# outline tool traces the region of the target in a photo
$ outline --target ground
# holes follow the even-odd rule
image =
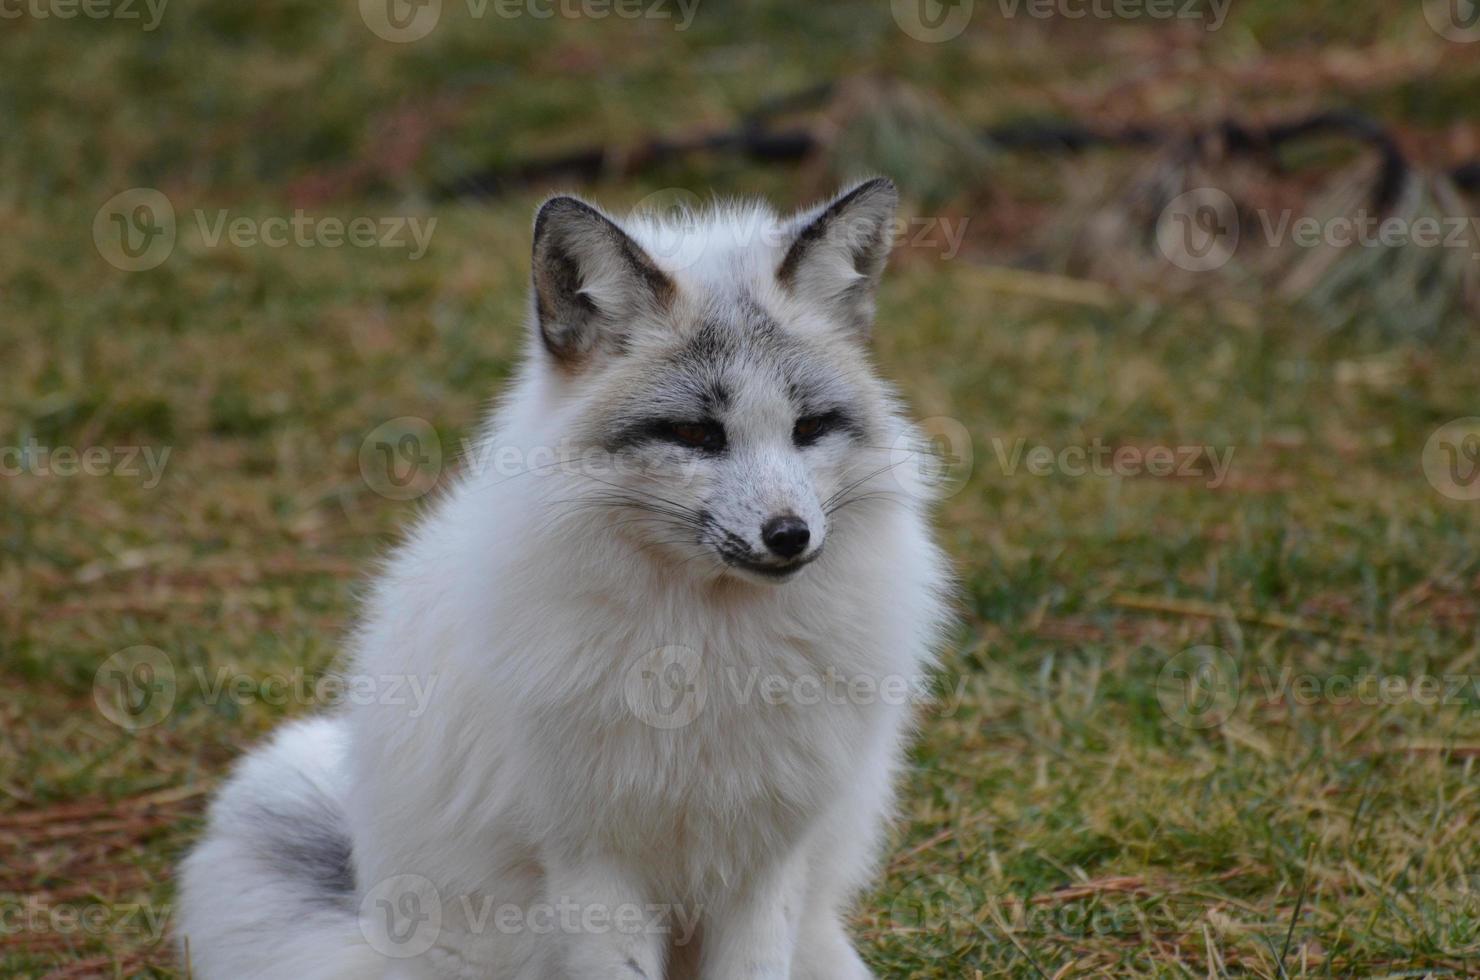
[[[152,28],[124,16],[60,18],[43,2],[6,21],[0,167],[0,605],[0,974],[22,977],[181,977],[170,944],[171,868],[199,831],[203,801],[235,757],[285,718],[317,711],[367,574],[424,501],[377,475],[372,434],[437,434],[445,476],[520,347],[530,218],[543,184],[492,202],[431,199],[430,188],[488,163],[663,130],[726,124],[762,99],[846,74],[889,72],[977,125],[1035,116],[1142,121],[1353,106],[1391,121],[1411,148],[1472,153],[1478,45],[1443,39],[1416,3],[1234,3],[1223,22],[1040,18],[983,3],[959,39],[928,44],[900,29],[888,4],[701,2],[687,30],[660,19],[508,17],[451,2],[429,37],[401,44],[377,38],[351,3],[177,1]],[[882,978],[1460,975],[1480,972],[1480,668],[1480,503],[1444,494],[1433,476],[1437,429],[1480,412],[1473,321],[1417,336],[1381,323],[1328,324],[1284,299],[1125,288],[991,265],[1058,204],[1078,170],[1036,159],[999,163],[989,191],[941,201],[906,193],[908,213],[923,220],[972,219],[961,251],[902,246],[881,294],[878,360],[954,457],[938,527],[960,575],[960,616],[914,751],[887,867],[853,921],[864,955]],[[765,166],[716,156],[582,189],[617,208],[667,188],[766,194],[788,208],[826,190],[838,166]],[[163,193],[176,214],[176,244],[156,267],[135,272],[94,225],[104,201],[141,186]],[[114,667],[136,680],[140,657],[175,681],[158,718],[119,711]],[[258,232],[302,208],[315,233],[280,247],[214,230],[240,218]],[[375,245],[333,245],[321,236],[326,218],[375,220]],[[434,221],[424,253],[386,241],[386,217]]]

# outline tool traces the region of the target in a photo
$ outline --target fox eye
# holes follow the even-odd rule
[[[835,420],[831,414],[805,416],[796,422],[793,433],[794,442],[800,446],[810,445],[827,433],[832,427]]]
[[[726,447],[726,436],[723,428],[719,423],[707,421],[705,422],[668,422],[663,428],[663,434],[671,441],[708,452],[720,452]]]

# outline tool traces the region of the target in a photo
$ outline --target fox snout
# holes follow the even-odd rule
[[[736,468],[719,494],[711,498],[706,513],[714,532],[707,541],[723,562],[732,568],[773,580],[787,579],[820,555],[826,532],[826,519],[819,501],[798,459],[754,461],[750,465]]]

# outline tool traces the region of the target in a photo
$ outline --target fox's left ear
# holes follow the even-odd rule
[[[866,336],[873,322],[875,289],[887,260],[892,243],[894,219],[899,195],[893,181],[883,177],[871,179],[844,192],[828,204],[798,217],[792,242],[776,273],[779,282],[790,294],[827,306],[839,320]]]

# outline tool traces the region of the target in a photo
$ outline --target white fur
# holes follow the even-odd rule
[[[435,692],[424,713],[393,703],[356,704],[340,717],[297,724],[246,758],[215,805],[206,838],[182,870],[181,925],[201,980],[476,977],[503,980],[865,980],[869,975],[844,932],[848,904],[875,869],[911,708],[881,694],[810,700],[814,680],[920,681],[944,622],[945,565],[927,533],[926,501],[906,482],[828,517],[820,503],[887,457],[833,440],[806,454],[769,435],[781,410],[763,371],[735,396],[752,429],[736,433],[735,461],[701,462],[660,487],[685,505],[703,495],[728,497],[732,522],[803,501],[827,554],[782,584],[732,572],[697,543],[643,535],[641,520],[619,531],[612,510],[561,511],[560,501],[609,481],[553,469],[507,476],[490,465],[500,447],[515,454],[566,443],[603,405],[623,371],[639,371],[676,339],[652,325],[633,349],[571,375],[535,345],[467,470],[389,561],[370,598],[354,652],[355,675],[417,677]],[[721,210],[681,236],[638,218],[623,225],[675,281],[684,311],[727,303],[743,289],[794,335],[809,338],[862,399],[873,399],[890,443],[910,437],[860,350],[817,305],[777,284],[775,272],[796,224],[750,208]],[[335,800],[351,834],[360,912],[304,912],[310,899],[266,869],[238,824],[252,800],[310,793]],[[670,905],[669,929],[539,929],[527,913],[559,900],[586,913]],[[429,911],[428,894],[441,919],[432,948],[410,958],[386,958],[377,908]],[[632,695],[677,676],[690,684],[688,724],[652,724]],[[787,694],[768,698],[760,685],[778,684]]]

